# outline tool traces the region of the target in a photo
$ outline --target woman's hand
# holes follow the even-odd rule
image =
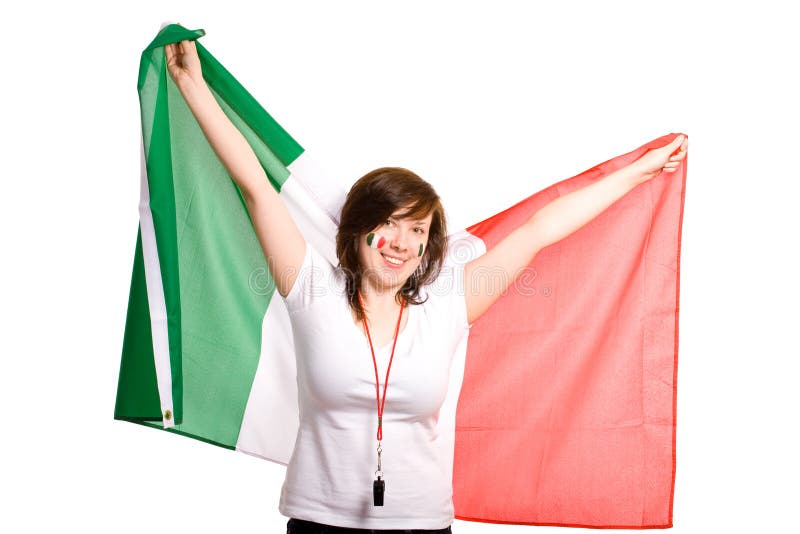
[[[682,134],[677,136],[672,142],[662,147],[650,150],[633,163],[641,174],[640,182],[644,182],[657,176],[662,172],[675,172],[683,159],[685,158],[688,150],[688,139]],[[679,152],[672,154],[680,148]]]
[[[179,88],[186,84],[198,84],[203,82],[201,67],[196,47],[194,40],[184,40],[177,43],[173,43],[165,45],[165,51],[167,62],[167,69],[172,79]]]

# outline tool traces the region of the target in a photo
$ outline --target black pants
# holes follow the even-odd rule
[[[370,529],[361,529],[333,526],[294,518],[290,518],[287,524],[287,534],[425,534],[452,534],[451,527],[449,526],[443,529],[408,529],[404,530]]]

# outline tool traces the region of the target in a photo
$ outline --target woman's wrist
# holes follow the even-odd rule
[[[187,102],[205,99],[211,96],[211,93],[204,79],[201,76],[199,80],[191,78],[187,78],[180,83],[176,84],[179,90]]]
[[[632,182],[634,187],[639,185],[651,179],[654,175],[653,173],[648,173],[639,161],[638,159],[630,164],[627,168],[628,174],[628,179]]]

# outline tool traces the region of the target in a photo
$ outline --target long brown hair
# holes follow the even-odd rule
[[[359,321],[364,319],[364,312],[356,293],[360,289],[363,274],[358,255],[359,239],[385,221],[397,210],[410,205],[400,218],[423,218],[432,213],[427,245],[419,266],[395,296],[398,303],[404,298],[410,306],[424,303],[419,294],[420,287],[434,281],[439,275],[447,250],[447,234],[445,213],[439,196],[430,184],[411,171],[400,167],[384,167],[372,171],[357,180],[351,188],[343,205],[336,240],[336,254],[346,277],[346,288],[349,304]]]

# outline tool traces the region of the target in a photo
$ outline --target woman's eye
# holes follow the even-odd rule
[[[418,230],[420,234],[424,233],[423,229],[421,228],[417,228],[414,230]]]

